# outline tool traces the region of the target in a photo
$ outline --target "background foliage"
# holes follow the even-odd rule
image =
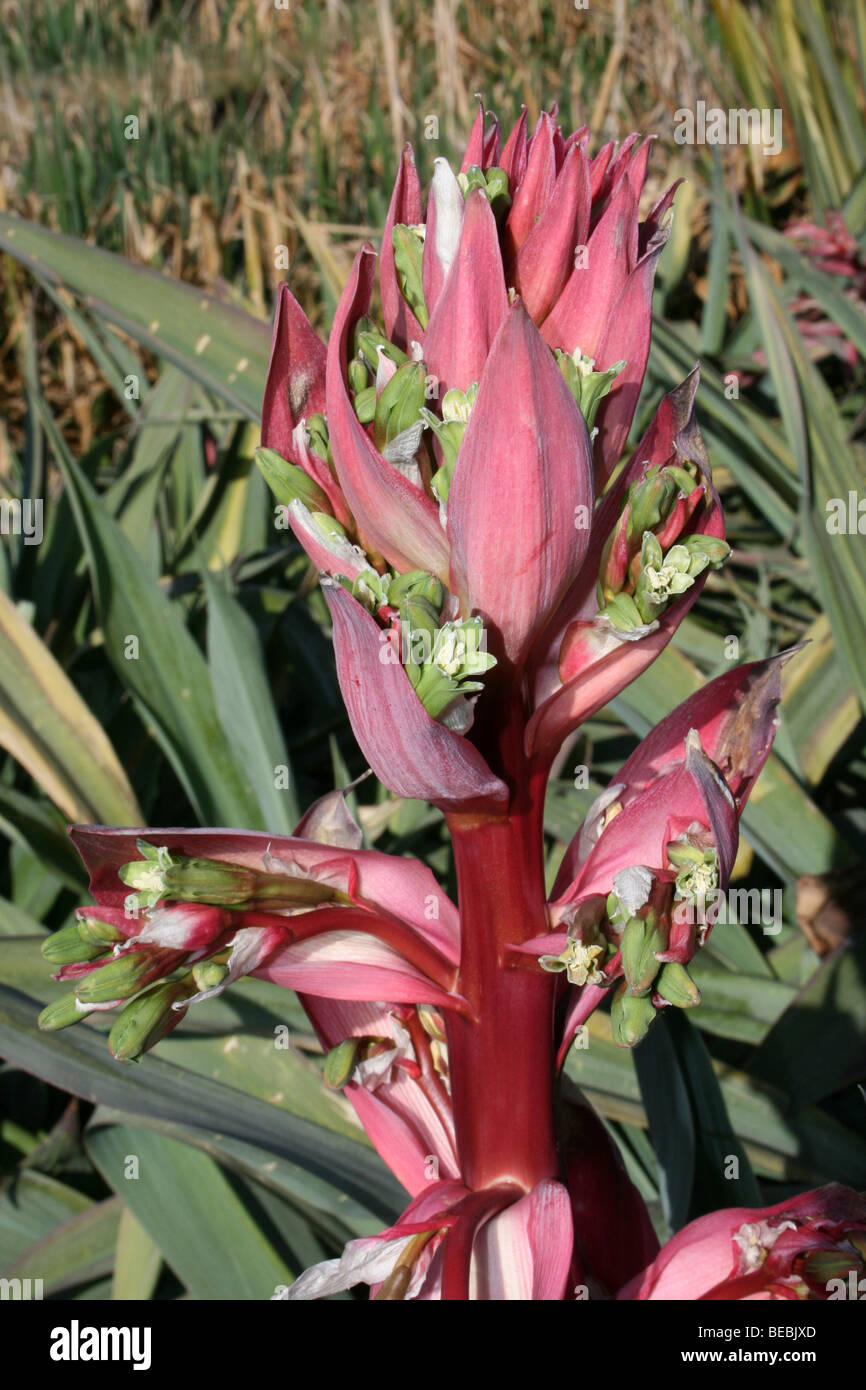
[[[634,1055],[615,1047],[604,1012],[567,1066],[610,1125],[663,1233],[714,1207],[780,1197],[831,1180],[866,1187],[866,936],[862,928],[866,572],[863,535],[827,533],[827,500],[863,494],[866,408],[866,23],[862,7],[793,0],[766,7],[725,0],[712,4],[546,3],[366,0],[293,3],[59,0],[4,1],[0,14],[0,499],[44,498],[43,543],[3,536],[0,559],[0,1275],[43,1278],[49,1297],[259,1298],[397,1211],[401,1196],[340,1097],[322,1086],[315,1042],[293,995],[251,980],[203,1007],[135,1069],[112,1062],[97,1018],[57,1035],[38,1034],[36,1013],[55,994],[38,943],[88,897],[65,823],[221,824],[288,832],[308,801],[365,770],[338,698],[324,607],[303,552],[279,529],[253,459],[280,245],[289,248],[291,287],[324,330],[355,249],[382,226],[399,144],[414,140],[423,178],[437,155],[458,153],[480,89],[504,121],[554,98],[569,129],[590,118],[596,140],[657,129],[651,193],[684,176],[658,283],[655,343],[634,436],[662,393],[703,360],[698,408],[736,552],[651,671],[589,724],[550,789],[546,823],[551,874],[590,801],[643,732],[726,662],[725,639],[736,635],[742,660],[810,639],[786,669],[783,728],[746,814],[735,887],[783,890],[784,924],[776,936],[737,923],[717,930],[694,969],[705,1001],[688,1019],[662,1020]],[[441,816],[424,804],[399,802],[369,777],[352,797],[369,845],[422,858],[454,889]],[[719,105],[782,108],[783,152],[676,145],[672,113],[701,99]],[[836,228],[842,250],[822,258],[802,220]],[[574,790],[571,763],[591,766],[591,788]],[[739,1178],[720,1178],[725,1155],[739,1156]],[[274,790],[274,767],[290,769],[288,790]],[[139,139],[123,138],[127,115],[139,116]],[[273,1046],[279,1025],[288,1026],[291,1048]],[[438,140],[424,139],[429,115],[439,118]]]

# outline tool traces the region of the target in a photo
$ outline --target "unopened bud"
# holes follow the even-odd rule
[[[607,602],[601,612],[618,631],[627,631],[643,626],[645,621],[633,599],[625,593],[619,593]]]
[[[723,539],[707,535],[695,534],[686,538],[682,542],[690,557],[689,574],[694,577],[699,574],[708,566],[715,568],[720,567],[731,553],[731,546]]]
[[[701,992],[689,975],[684,965],[677,962],[669,962],[664,965],[655,983],[655,991],[670,1004],[680,1008],[689,1008],[701,1003]]]
[[[313,511],[329,507],[327,496],[302,468],[285,460],[273,449],[258,448],[255,452],[255,461],[262,475],[278,502],[287,506],[297,498]]]
[[[683,841],[670,841],[667,846],[667,857],[671,865],[677,868],[686,868],[704,862],[704,850],[684,840]]]
[[[377,400],[374,417],[374,438],[377,448],[382,449],[400,434],[418,422],[426,397],[426,371],[423,363],[407,362],[397,370],[385,386]]]
[[[371,423],[375,416],[377,398],[375,385],[370,385],[355,394],[353,402],[354,411],[360,423],[366,425]]]
[[[41,1012],[38,1018],[38,1027],[45,1031],[55,1031],[69,1026],[79,1022],[90,1012],[85,1007],[80,1007],[74,991],[61,996],[45,1007]]]
[[[165,899],[230,908],[251,908],[266,904],[273,908],[313,905],[325,901],[348,901],[345,894],[325,883],[293,875],[258,871],[241,865],[205,858],[174,855],[164,846],[157,848],[140,839],[136,845],[144,857],[121,866],[117,872],[122,882],[137,890],[126,899],[132,906],[150,908]],[[333,518],[315,514],[321,523],[338,528],[339,524]]]
[[[595,360],[584,355],[578,348],[572,355],[557,348],[556,359],[566,383],[581,411],[588,430],[593,428],[598,409],[602,401],[608,394],[615,379],[625,366],[625,361],[619,361],[604,371],[595,371]]]
[[[136,1061],[171,1031],[184,1017],[185,1010],[172,1007],[176,1003],[190,996],[191,988],[187,982],[175,981],[156,985],[125,1006],[115,1021],[108,1038],[109,1050],[116,1060],[124,1062]]]
[[[89,915],[83,915],[78,918],[77,922],[78,930],[83,940],[98,946],[111,946],[124,939],[123,933],[114,925]]]
[[[397,224],[393,226],[392,237],[394,256],[394,264],[399,286],[403,297],[423,330],[428,326],[428,312],[424,295],[422,276],[423,238],[415,228],[402,224]]]
[[[213,960],[207,960],[196,963],[192,968],[192,976],[199,991],[205,991],[217,987],[222,984],[229,972],[226,965]]]
[[[665,937],[659,929],[655,912],[650,911],[645,920],[634,916],[627,922],[620,944],[624,974],[631,994],[637,996],[647,995],[660,968],[660,964],[654,952],[663,951],[666,945]]]
[[[348,383],[352,393],[356,394],[363,391],[370,385],[368,370],[362,361],[355,357],[349,362],[347,371]]]
[[[306,428],[309,438],[309,449],[328,462],[330,456],[330,450],[329,433],[326,418],[320,413],[315,413],[306,419]]]
[[[331,1049],[326,1056],[324,1071],[324,1078],[326,1085],[333,1089],[342,1089],[351,1079],[355,1066],[357,1056],[362,1039],[358,1037],[350,1037]]]
[[[424,600],[440,613],[445,601],[446,593],[444,585],[439,578],[422,570],[412,570],[396,576],[392,581],[388,589],[388,602],[396,606],[406,597],[417,597]]]
[[[83,937],[77,922],[54,933],[42,942],[41,953],[46,960],[52,963],[61,965],[88,962],[99,958],[108,949],[105,945],[92,943]]]
[[[650,998],[645,996],[637,997],[630,995],[627,991],[627,987],[623,984],[614,997],[611,1009],[611,1023],[613,1036],[618,1045],[625,1047],[633,1047],[643,1039],[654,1019],[656,1011]]]
[[[380,352],[398,367],[409,360],[406,353],[388,340],[370,318],[361,319],[355,334],[355,355],[360,357],[374,374],[378,371]]]
[[[134,995],[148,983],[171,970],[178,960],[178,952],[161,948],[149,949],[141,948],[112,958],[79,981],[75,990],[81,1004],[107,1003]]]
[[[679,485],[672,469],[660,469],[656,466],[648,470],[646,477],[631,492],[628,531],[629,539],[636,542],[647,531],[654,531],[667,516],[677,498]]]

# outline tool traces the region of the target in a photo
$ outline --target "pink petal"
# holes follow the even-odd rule
[[[631,272],[619,297],[613,307],[596,351],[596,370],[604,371],[620,360],[627,364],[613,382],[610,392],[601,402],[596,418],[598,433],[594,446],[597,483],[603,485],[617,464],[628,434],[646,369],[651,338],[653,285],[657,263],[668,237],[670,228],[668,224],[658,230],[645,253]]]
[[[337,310],[328,348],[327,407],[331,442],[338,478],[363,538],[400,571],[419,567],[440,576],[448,575],[448,546],[440,525],[438,509],[425,493],[406,479],[380,455],[355,414],[345,382],[350,335],[356,320],[368,310],[375,268],[375,256],[370,247],[360,250]]]
[[[569,153],[558,176],[551,199],[536,225],[522,244],[515,259],[513,284],[523,298],[526,309],[536,323],[540,323],[560,294],[574,268],[575,248],[584,244],[589,226],[590,196],[588,163],[582,149],[576,144]]]
[[[464,390],[479,380],[493,340],[507,311],[508,303],[495,219],[489,201],[480,190],[474,190],[466,200],[459,247],[432,314],[424,340],[425,359],[430,374],[438,380],[440,398],[452,386]]]
[[[623,766],[618,777],[634,790],[647,786],[664,767],[685,757],[685,742],[690,728],[698,729],[704,751],[723,770],[741,808],[744,803],[771,749],[778,722],[778,707],[781,697],[781,668],[794,652],[788,651],[772,658],[735,667],[703,686],[649,732]]]
[[[333,621],[338,677],[357,742],[380,781],[398,795],[430,801],[444,809],[497,804],[507,800],[507,788],[490,771],[479,752],[469,741],[431,718],[417,696],[401,664],[381,658],[393,653],[373,618],[342,588],[327,585],[324,590]]]
[[[551,198],[556,180],[556,167],[552,123],[547,113],[542,113],[532,139],[526,171],[516,190],[512,190],[513,199],[506,223],[505,246],[507,260],[512,261],[517,252],[529,235]]]
[[[110,910],[122,913],[123,903],[130,890],[118,877],[119,867],[141,857],[136,843],[139,838],[182,856],[212,858],[261,871],[266,869],[268,855],[314,876],[326,873],[336,860],[354,868],[356,901],[376,907],[412,926],[448,960],[456,963],[459,953],[459,930],[457,909],[438,884],[430,870],[418,861],[367,850],[336,849],[332,846],[292,837],[222,829],[195,830],[172,828],[121,829],[98,826],[72,826],[69,833],[90,876],[90,889],[101,905],[92,915],[111,921]]]
[[[509,191],[513,199],[517,190],[525,177],[527,162],[527,111],[524,105],[520,116],[512,128],[501,154],[501,166],[509,178]]]
[[[637,201],[629,180],[623,178],[588,241],[585,263],[575,264],[565,287],[542,327],[542,335],[551,347],[560,347],[571,354],[579,348],[584,355],[595,358],[637,255]],[[595,369],[602,370],[599,357]]]
[[[539,1182],[528,1194],[484,1224],[476,1235],[472,1258],[472,1297],[476,1299],[558,1301],[564,1299],[570,1270],[573,1242],[572,1216],[568,1192],[562,1184],[553,1180]]]
[[[591,505],[592,493],[587,432],[582,416],[554,360],[521,303],[511,308],[491,349],[454,472],[448,503],[448,530],[452,548],[452,587],[460,594],[464,613],[476,612],[493,627],[511,664],[520,665],[580,566],[588,542],[588,529],[576,526],[577,507]]]
[[[326,347],[311,326],[304,312],[284,282],[278,292],[272,344],[263,402],[261,436],[263,446],[274,449],[286,460],[295,461],[291,434],[302,419],[325,410],[325,379]]]
[[[333,576],[339,574],[351,580],[355,579],[364,571],[370,569],[369,561],[364,551],[347,539],[336,539],[322,530],[305,505],[296,500],[288,506],[288,518],[292,531],[319,572]]]
[[[473,165],[480,168],[483,166],[484,150],[485,112],[483,101],[478,97],[478,109],[476,115],[461,165],[461,172],[465,172]]]
[[[368,1001],[387,999],[395,1003],[428,1003],[447,1007],[453,1005],[454,997],[432,983],[421,971],[414,968],[396,951],[374,937],[353,931],[334,931],[278,947],[261,967],[249,973],[298,992],[330,999]]]
[[[422,220],[422,202],[421,191],[412,148],[407,144],[402,151],[400,163],[383,234],[380,267],[380,286],[385,334],[388,339],[407,352],[412,341],[421,341],[423,336],[421,327],[402,295],[395,268],[392,235],[395,224],[418,225]]]

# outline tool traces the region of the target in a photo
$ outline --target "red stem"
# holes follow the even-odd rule
[[[548,931],[543,866],[543,812],[545,773],[529,773],[522,751],[522,718],[514,708],[503,723],[496,750],[484,749],[489,759],[495,752],[498,772],[507,776],[513,790],[508,810],[500,814],[456,814],[448,817],[456,864],[461,925],[461,961],[456,990],[468,1000],[475,1018],[446,1016],[451,1090],[462,1177],[471,1189],[512,1182],[527,1191],[542,1179],[560,1175],[555,1132],[555,1085],[553,1015],[556,976],[516,969],[507,960],[507,947]]]

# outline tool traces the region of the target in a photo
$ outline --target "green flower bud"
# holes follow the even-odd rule
[[[625,927],[620,944],[623,968],[630,994],[639,997],[648,993],[661,967],[655,953],[665,949],[666,942],[664,934],[659,930],[657,916],[652,910],[645,919],[631,917]]]
[[[326,461],[330,461],[331,456],[328,427],[325,417],[320,413],[315,413],[306,420],[306,429],[309,436],[309,450],[315,453]]]
[[[85,1008],[79,1007],[75,991],[63,995],[53,1001],[42,1010],[38,1018],[38,1027],[44,1031],[55,1031],[80,1022],[90,1012]]]
[[[311,516],[321,530],[328,536],[337,540],[348,540],[345,528],[328,512],[312,511]]]
[[[363,315],[355,323],[352,336],[352,356],[367,356],[364,345],[365,338],[385,341],[384,336],[373,319],[368,315]],[[376,354],[374,349],[368,363],[372,370],[376,371]]]
[[[843,1249],[836,1250],[824,1249],[811,1250],[802,1257],[802,1273],[804,1278],[825,1288],[834,1279],[841,1279],[847,1282],[853,1271],[858,1284],[864,1268],[863,1263],[850,1251]],[[850,1235],[846,1234],[848,1241],[852,1243]],[[862,1299],[862,1293],[857,1296]]]
[[[338,1044],[329,1051],[326,1057],[324,1071],[324,1078],[326,1085],[333,1089],[341,1089],[350,1081],[355,1068],[357,1055],[362,1041],[360,1037],[351,1037]]]
[[[94,945],[107,947],[111,946],[124,939],[123,933],[113,925],[90,916],[78,917],[77,924],[78,930],[83,940]]]
[[[508,175],[504,169],[496,165],[487,169],[485,176],[486,182],[486,193],[497,221],[507,211],[511,204]]]
[[[723,539],[705,535],[696,534],[685,538],[682,542],[690,557],[689,574],[694,577],[701,573],[706,567],[719,568],[731,553],[731,547]]]
[[[667,844],[667,857],[672,866],[678,868],[687,868],[704,861],[704,852],[701,848],[686,841],[672,841]]]
[[[105,953],[108,948],[103,944],[95,944],[83,938],[77,922],[54,933],[43,941],[40,952],[48,962],[60,965],[92,961]]]
[[[353,402],[354,411],[360,423],[366,425],[372,422],[375,416],[377,398],[375,385],[370,385],[355,394]]]
[[[655,466],[648,470],[645,479],[635,486],[630,494],[630,502],[627,534],[629,541],[635,541],[647,531],[653,531],[667,518],[680,490],[673,469]]]
[[[389,589],[387,576],[381,576],[372,569],[366,569],[358,576],[351,585],[349,590],[372,614],[388,600]]]
[[[374,417],[374,440],[380,451],[389,442],[418,422],[426,397],[426,371],[422,363],[408,362],[397,369],[377,400]]]
[[[357,356],[350,360],[347,370],[348,385],[354,395],[366,389],[370,385],[368,371],[366,366]]]
[[[478,384],[473,382],[464,392],[456,388],[449,389],[442,399],[442,419],[426,408],[419,413],[436,436],[442,451],[442,463],[432,480],[432,487],[441,503],[447,503],[454,468],[468,421],[477,396]]]
[[[618,631],[627,631],[644,625],[645,620],[642,616],[634,600],[627,593],[621,592],[609,600],[600,611],[600,615],[606,616]]]
[[[189,997],[192,991],[191,985],[184,981],[159,983],[145,991],[123,1008],[111,1029],[108,1040],[109,1051],[116,1060],[123,1062],[137,1061],[171,1031],[182,1020],[185,1010],[173,1008],[173,1004]]]
[[[582,413],[588,430],[593,428],[597,412],[602,400],[607,396],[615,379],[626,365],[624,361],[619,361],[603,372],[595,372],[594,359],[586,357],[578,348],[572,355],[556,348],[556,359],[566,383]]]
[[[617,1044],[623,1047],[633,1047],[643,1039],[654,1019],[656,1011],[649,997],[636,997],[629,994],[626,986],[622,986],[615,995],[611,1007],[611,1022],[613,1037]]]
[[[478,165],[470,165],[466,171],[462,171],[457,174],[457,182],[465,198],[474,190],[479,189],[487,195],[487,184],[484,172]]]
[[[278,502],[286,506],[298,498],[311,510],[327,509],[330,505],[324,492],[302,468],[288,462],[272,449],[258,448],[255,452],[255,461],[262,475]]]
[[[164,899],[241,909],[265,905],[272,907],[310,906],[323,901],[350,901],[344,893],[324,883],[291,875],[259,871],[235,864],[205,858],[173,856],[166,847],[154,847],[139,839],[137,846],[145,858],[122,865],[118,872],[121,881],[138,891],[128,896],[127,903],[134,907],[153,907]]]
[[[680,1008],[689,1008],[701,1003],[701,992],[689,975],[684,965],[676,962],[668,962],[662,967],[655,985],[655,991],[671,1004]]]
[[[392,237],[395,270],[402,295],[423,330],[428,327],[428,312],[424,296],[422,276],[423,230],[397,223],[393,228]]]
[[[229,972],[227,965],[215,960],[206,960],[198,962],[193,966],[191,971],[193,979],[199,991],[205,991],[217,987],[222,984]]]
[[[477,165],[473,165],[457,174],[457,182],[465,198],[477,188],[489,199],[495,216],[498,221],[511,205],[507,172],[496,165],[484,171]]]
[[[374,374],[378,372],[380,352],[398,367],[409,360],[408,355],[395,345],[389,342],[384,335],[369,318],[361,321],[367,326],[355,335],[355,355],[361,357]]]
[[[82,978],[76,985],[76,993],[81,1004],[95,1004],[108,1003],[116,999],[128,998],[137,993],[162,966],[169,970],[177,956],[176,952],[164,950],[133,950],[108,960],[105,964]]]
[[[447,593],[441,579],[422,570],[411,570],[393,577],[388,588],[388,601],[396,607],[405,598],[411,596],[425,599],[439,614],[444,604]]]

